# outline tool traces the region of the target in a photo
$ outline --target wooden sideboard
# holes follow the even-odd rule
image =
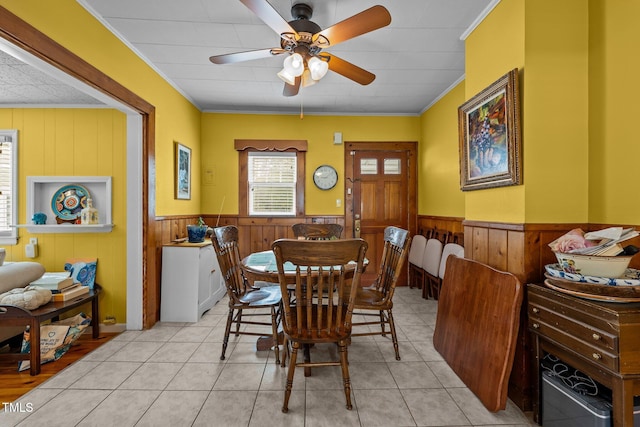
[[[533,408],[537,423],[541,422],[540,362],[546,353],[552,354],[612,390],[613,402],[613,426],[633,426],[633,417],[634,395],[640,395],[640,303],[621,303],[601,302],[574,297],[548,288],[542,285],[530,284],[527,288],[527,298],[528,329],[532,333],[534,355],[532,368],[534,388]]]

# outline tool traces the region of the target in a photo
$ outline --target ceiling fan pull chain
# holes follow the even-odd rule
[[[303,93],[300,97],[300,118],[302,121],[304,117],[303,108],[303,100],[304,96]]]

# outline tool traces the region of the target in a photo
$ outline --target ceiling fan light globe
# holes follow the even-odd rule
[[[277,73],[277,76],[281,79],[286,83],[290,85],[294,85],[295,83],[295,76],[289,73],[286,69],[282,69],[281,71]]]
[[[301,80],[302,87],[307,87],[313,85],[318,82],[316,81],[318,80],[313,79],[311,73],[309,69],[305,69],[302,75],[302,82]]]
[[[308,66],[311,73],[311,77],[315,80],[320,80],[325,76],[328,71],[328,63],[316,57],[312,57],[308,62]]]
[[[283,66],[286,71],[291,75],[296,77],[301,76],[304,70],[304,61],[301,55],[297,53],[295,53],[285,58]]]

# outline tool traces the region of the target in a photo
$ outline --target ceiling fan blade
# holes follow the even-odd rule
[[[323,52],[321,55],[329,58],[328,65],[329,65],[329,69],[362,85],[367,85],[374,81],[376,76],[368,71],[361,68],[353,64],[327,52]]]
[[[324,37],[328,42],[328,46],[334,46],[337,44],[358,36],[386,26],[390,24],[391,18],[390,14],[386,8],[380,5],[376,5],[321,31],[313,36],[314,42],[323,47],[327,46],[323,41]]]
[[[294,96],[298,94],[300,88],[301,82],[301,77],[296,77],[295,80],[295,84],[291,85],[287,83],[285,83],[283,91],[283,95],[287,97]]]
[[[285,52],[285,50],[280,48],[271,48],[267,49],[255,50],[249,51],[232,53],[212,56],[208,59],[215,64],[227,64],[271,57]]]
[[[262,21],[274,30],[277,34],[290,33],[296,35],[298,34],[281,15],[265,0],[240,0],[243,4],[257,15]]]

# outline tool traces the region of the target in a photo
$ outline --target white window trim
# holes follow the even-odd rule
[[[4,137],[9,137],[11,144],[11,154],[12,152],[11,167],[12,192],[11,199],[11,216],[13,224],[8,224],[10,227],[8,231],[0,231],[0,244],[5,245],[16,245],[18,240],[18,235],[16,226],[18,215],[18,181],[19,177],[18,172],[18,131],[15,129],[7,129],[3,130],[0,130],[0,139],[4,139]]]

